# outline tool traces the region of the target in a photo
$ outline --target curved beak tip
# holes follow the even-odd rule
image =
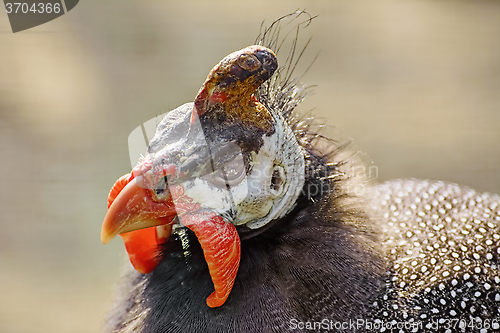
[[[101,237],[100,237],[102,244],[106,244],[111,241],[114,237],[115,236],[108,233],[103,230],[102,232],[101,230]]]
[[[117,223],[116,218],[116,212],[110,212],[109,209],[104,219],[101,230],[101,241],[104,245],[105,244],[111,241],[119,232],[121,228],[120,227],[120,223]]]

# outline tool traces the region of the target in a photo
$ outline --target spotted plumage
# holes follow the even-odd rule
[[[374,187],[370,193],[374,199],[374,208],[381,214],[383,243],[385,247],[385,253],[391,264],[387,281],[387,298],[373,305],[377,317],[386,321],[394,320],[405,321],[412,319],[421,323],[424,330],[416,331],[431,331],[433,325],[440,327],[440,332],[492,332],[500,329],[500,273],[499,269],[500,239],[500,200],[498,195],[477,192],[472,189],[449,183],[411,179],[391,181]]]

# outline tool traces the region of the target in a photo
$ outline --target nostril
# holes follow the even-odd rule
[[[168,198],[170,195],[168,188],[169,180],[171,179],[171,175],[169,174],[161,178],[160,178],[156,184],[154,191],[158,199],[163,199],[161,200]]]

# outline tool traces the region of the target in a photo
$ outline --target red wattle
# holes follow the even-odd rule
[[[118,195],[123,189],[134,177],[132,173],[128,173],[120,177],[115,183],[110,190],[109,194],[108,195],[108,204],[107,206],[109,210],[109,208]]]
[[[152,227],[133,231],[128,233],[120,234],[123,240],[131,263],[137,271],[143,274],[149,273],[155,269],[161,259],[161,254],[160,247],[161,239],[158,239],[156,227]]]
[[[212,308],[221,306],[225,302],[229,295],[234,284],[239,265],[241,254],[241,244],[239,236],[234,225],[226,222],[217,214],[211,212],[209,213],[196,214],[190,215],[186,214],[181,219],[182,224],[194,232],[203,250],[204,254],[214,286],[215,291],[207,298],[207,305]]]

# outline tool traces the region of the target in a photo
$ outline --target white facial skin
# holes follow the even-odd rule
[[[242,153],[238,155],[224,166],[224,179],[230,179],[227,184],[220,178],[221,172],[217,170],[210,174],[188,179],[181,184],[184,188],[185,194],[201,205],[201,207],[215,212],[234,225],[245,225],[252,229],[257,229],[271,221],[279,218],[291,211],[304,183],[304,155],[291,130],[281,116],[272,114],[275,119],[276,129],[272,135],[263,137],[263,146],[259,149],[258,153],[252,152],[249,161],[249,174],[245,172]],[[182,147],[189,147],[191,143],[185,133],[179,133],[178,140],[174,143],[164,146],[160,151],[151,154],[150,158],[159,158]],[[190,126],[195,132],[197,148],[204,146],[208,148],[198,119]],[[154,139],[161,140],[162,132],[170,121],[164,118],[158,129]],[[190,108],[188,104],[179,108]]]

